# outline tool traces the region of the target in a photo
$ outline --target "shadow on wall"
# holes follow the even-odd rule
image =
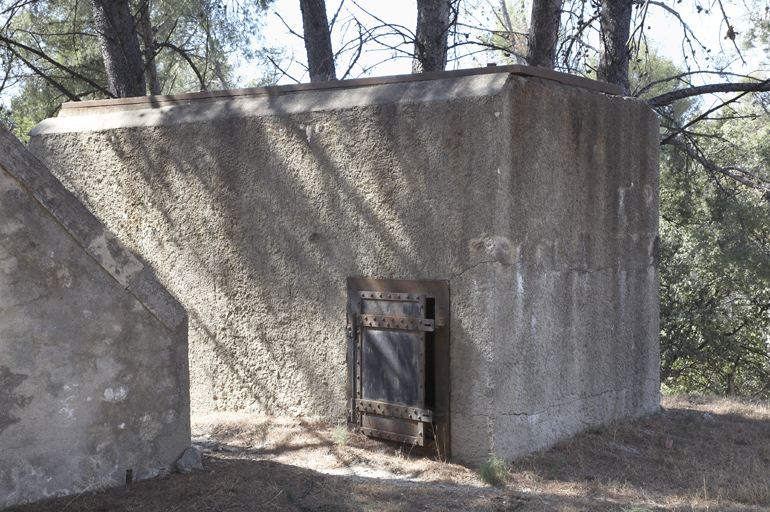
[[[432,127],[423,120],[425,105],[383,105],[361,111],[319,112],[284,114],[285,102],[272,102],[267,117],[246,117],[229,102],[214,105],[219,110],[213,123],[176,124],[164,119],[151,128],[82,134],[90,151],[98,152],[104,143],[122,166],[93,165],[80,177],[73,173],[65,178],[131,249],[142,255],[163,282],[183,299],[190,315],[192,387],[194,409],[249,409],[261,412],[319,414],[344,417],[345,359],[345,277],[352,276],[434,279],[447,279],[465,270],[468,249],[461,234],[469,231],[466,212],[489,207],[460,191],[473,190],[479,154],[461,149],[470,144],[488,143],[490,133],[481,129],[472,134]],[[437,106],[444,118],[462,123],[450,104]],[[447,204],[442,189],[458,190],[456,196],[468,202]],[[114,189],[92,184],[88,180],[113,182]],[[457,172],[443,173],[443,165],[451,165]]]

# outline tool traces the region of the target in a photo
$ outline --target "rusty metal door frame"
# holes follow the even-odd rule
[[[347,332],[348,340],[347,366],[348,374],[347,390],[349,419],[368,435],[434,448],[442,458],[450,456],[450,431],[449,282],[437,280],[411,280],[348,278]],[[398,351],[400,343],[408,353],[405,343],[413,346],[409,359],[412,367],[406,369],[407,380],[417,380],[419,387],[410,398],[371,399],[363,386],[362,359],[366,360],[367,346],[376,338],[375,333],[386,338],[388,343]],[[390,304],[397,304],[395,310],[411,312],[407,315],[395,315],[389,310]],[[389,306],[375,312],[371,311],[371,304],[384,304]]]

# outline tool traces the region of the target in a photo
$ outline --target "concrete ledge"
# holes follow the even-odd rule
[[[413,81],[384,81],[381,85],[365,87],[332,87],[324,89],[304,88],[291,94],[265,95],[258,94],[206,97],[191,94],[189,98],[174,97],[174,101],[147,102],[147,97],[125,99],[133,102],[127,103],[122,100],[104,100],[101,105],[80,109],[75,117],[63,110],[58,117],[44,120],[30,131],[30,137],[76,132],[89,133],[125,128],[219,122],[225,119],[230,120],[281,115],[305,115],[309,112],[344,110],[358,106],[420,104],[483,98],[498,95],[502,92],[511,75],[507,73],[486,73],[479,76],[451,76],[443,80],[433,80],[428,88],[426,83]],[[226,94],[233,91],[220,91]]]
[[[194,93],[126,98],[63,103],[60,117],[87,115],[112,111],[155,108],[204,100],[219,100],[247,96],[278,96],[297,92],[336,89],[347,89],[370,86],[439,80],[487,74],[508,74],[545,79],[568,85],[591,89],[613,95],[621,95],[621,89],[614,85],[547,69],[520,65],[508,65],[450,71],[368,78],[349,80],[339,80],[302,84],[217,91],[205,91]]]
[[[0,154],[0,165],[23,185],[38,202],[45,208],[106,272],[127,289],[157,318],[171,331],[176,331],[186,317],[185,310],[175,298],[159,285],[149,270],[109,231],[99,221],[86,207],[53,176],[45,165],[31,153],[0,122],[0,144],[7,150]]]

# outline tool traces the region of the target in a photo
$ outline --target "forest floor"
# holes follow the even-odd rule
[[[89,492],[14,508],[7,512],[250,511],[346,511],[369,512],[457,511],[610,511],[633,512],[674,511],[770,511],[770,405],[764,402],[671,395],[662,399],[664,411],[638,420],[620,421],[587,431],[548,450],[501,465],[501,483],[492,487],[481,480],[477,467],[415,455],[405,446],[371,439],[324,422],[303,418],[292,419],[227,413],[193,417],[193,441],[203,454],[204,469],[187,474],[175,473],[105,492]]]

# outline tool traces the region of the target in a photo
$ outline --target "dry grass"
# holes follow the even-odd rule
[[[667,412],[634,421],[619,421],[568,440],[547,451],[516,461],[510,471],[510,488],[524,496],[559,503],[555,508],[533,506],[525,510],[627,510],[631,511],[674,510],[722,511],[733,510],[770,510],[770,410],[767,403],[697,397],[664,397],[662,402]]]
[[[272,418],[237,414],[220,414],[194,418],[193,433],[204,446],[204,470],[185,475],[176,474],[106,493],[65,498],[18,508],[14,512],[67,511],[251,511],[256,510],[398,512],[430,510],[485,511],[613,511],[628,512],[679,511],[770,511],[770,408],[767,403],[681,396],[664,398],[665,413],[633,421],[621,421],[586,432],[545,451],[511,463],[503,487],[486,487],[476,472],[476,468],[417,456],[407,448],[374,440],[350,432],[344,437],[337,426],[313,419]]]

